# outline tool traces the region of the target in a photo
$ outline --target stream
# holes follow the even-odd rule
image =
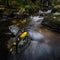
[[[42,25],[41,24],[44,19],[44,17],[42,16],[30,16],[29,18],[28,29],[29,27],[28,32],[31,39],[31,43],[30,43],[29,47],[28,47],[24,50],[22,54],[19,54],[19,53],[15,55],[13,55],[13,57],[8,56],[11,57],[7,59],[12,60],[60,60],[60,33],[56,32],[53,30],[52,30],[49,28]],[[4,53],[3,55],[5,56]],[[41,12],[41,11],[40,10],[40,12]],[[2,39],[3,39],[3,38],[2,37]]]
[[[30,16],[30,20],[29,25],[30,29],[29,27],[28,32],[29,34],[31,39],[31,43],[28,48],[25,49],[22,54],[14,55],[16,56],[12,59],[17,60],[60,60],[60,33],[55,32],[47,27],[42,26],[41,23],[42,22],[44,17],[34,16]],[[38,23],[37,24],[37,22],[38,22]]]

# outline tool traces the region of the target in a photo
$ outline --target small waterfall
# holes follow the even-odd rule
[[[40,26],[44,18],[45,17],[39,16],[30,16],[30,21],[29,22],[30,28],[28,32],[32,40],[35,40],[40,41],[45,37],[37,31],[38,27],[39,26]]]
[[[43,11],[39,10],[39,14],[48,14],[52,12],[52,10]]]
[[[32,27],[35,29],[39,28],[37,27],[40,26],[44,18],[45,17],[39,16],[30,16],[29,21],[30,19],[29,23],[31,26]]]

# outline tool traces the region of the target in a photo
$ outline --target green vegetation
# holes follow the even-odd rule
[[[33,14],[39,11],[38,10],[44,7],[42,6],[42,3],[40,3],[40,0],[37,1],[37,0],[34,1],[33,3],[31,0],[0,0],[0,3],[1,5],[0,5],[0,10],[4,10],[4,14],[8,15],[9,14],[13,11],[13,8],[15,8],[17,10],[18,9],[18,13],[17,13],[18,15],[20,14],[21,15],[23,14],[24,15],[24,14],[29,16],[30,14]],[[43,24],[49,25],[49,26],[58,27],[60,26],[60,12],[52,13],[51,16],[50,15],[49,16],[47,15],[47,17],[45,17],[45,20],[43,22],[45,22]],[[52,6],[53,6],[52,9],[54,9],[54,8],[58,10],[60,9],[60,0],[51,0],[52,3]],[[9,7],[8,9],[7,7]],[[2,6],[3,5],[3,6]],[[5,10],[4,9],[5,9]]]

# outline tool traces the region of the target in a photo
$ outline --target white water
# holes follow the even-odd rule
[[[30,22],[32,26],[29,27],[31,27],[28,32],[30,36],[30,37],[32,40],[36,40],[40,41],[45,37],[43,35],[38,32],[37,31],[39,24],[40,26],[42,22],[44,18],[45,17],[37,16],[30,16]]]
[[[49,10],[44,12],[40,10],[39,11],[39,15],[40,13],[43,14],[47,14],[51,13],[52,10]]]
[[[32,27],[37,28],[40,24],[41,26],[42,20],[43,22],[44,17],[40,16],[30,16],[30,22],[32,26]]]
[[[36,40],[40,41],[45,37],[43,35],[36,31],[32,30],[30,30],[29,33],[30,37],[32,40]]]

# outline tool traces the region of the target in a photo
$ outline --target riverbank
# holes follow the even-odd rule
[[[50,25],[41,24],[43,25],[43,26],[55,32],[60,33],[60,28],[58,27],[54,27]]]

